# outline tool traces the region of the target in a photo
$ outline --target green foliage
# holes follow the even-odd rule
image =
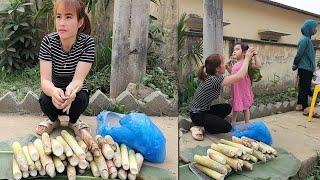
[[[161,47],[162,43],[163,45],[164,43],[165,30],[161,27],[156,24],[155,21],[157,21],[157,18],[155,16],[149,15],[149,27],[148,36],[149,40],[148,44],[148,49],[149,51],[152,46],[154,43],[157,47]]]
[[[39,30],[36,25],[32,18],[32,12],[30,7],[34,3],[30,3],[26,0],[12,0],[7,7],[0,12],[0,22],[3,22],[0,26],[0,66],[5,66],[10,69],[22,69],[26,67],[30,67],[34,65],[38,52],[37,48],[38,43],[37,34]]]
[[[36,9],[36,12],[34,16],[35,21],[38,21],[43,20],[45,23],[46,28],[45,28],[47,32],[50,32],[54,30],[55,29],[54,24],[53,7],[54,6],[52,0],[41,0],[41,7]]]
[[[316,180],[320,179],[320,152],[317,152],[317,164],[313,167],[312,171],[306,178],[306,180]]]
[[[107,35],[106,39],[102,41],[97,38],[95,40],[97,49],[95,61],[92,66],[91,70],[87,79],[87,82],[89,90],[92,93],[99,89],[100,90],[104,93],[108,95],[109,94],[110,84],[109,86],[110,78],[111,65],[112,41],[112,31],[110,30],[107,34]]]
[[[253,60],[251,59],[250,63],[248,67],[248,74],[252,83],[254,82],[258,82],[262,79],[262,75],[261,74],[260,69],[256,69],[252,67]]]
[[[178,62],[181,67],[179,68],[184,68],[182,67],[188,63],[186,62],[192,62],[199,66],[202,65],[203,51],[203,41],[202,39],[188,48],[188,52],[184,54],[183,54],[182,50],[185,44],[185,37],[184,39],[185,31],[185,27],[186,13],[183,13],[179,19],[177,27],[178,43],[178,47],[179,55]]]
[[[91,74],[93,74],[100,71],[106,67],[107,66],[111,67],[112,51],[112,30],[109,30],[108,34],[107,32],[107,36],[106,39],[102,40],[98,39],[100,38],[95,38],[96,48],[98,50],[96,53],[96,57],[95,61],[91,70]]]
[[[148,38],[149,42],[148,40],[147,64],[147,68],[146,75],[140,79],[140,83],[139,81],[138,84],[142,84],[149,87],[156,89],[156,88],[160,89],[163,93],[169,96],[169,98],[173,98],[175,90],[175,84],[176,80],[174,79],[174,75],[172,75],[165,71],[162,67],[162,63],[160,59],[160,54],[158,49],[156,48],[160,48],[164,43],[165,30],[163,28],[156,24],[157,17],[151,16],[150,14],[149,18],[150,20]]]
[[[279,102],[290,101],[296,99],[298,94],[297,89],[293,87],[289,87],[286,91],[276,93],[274,92],[266,91],[262,94],[255,94],[254,101],[254,105],[266,104],[271,103]]]
[[[180,63],[185,64],[189,61],[193,62],[194,63],[198,66],[202,65],[203,51],[203,40],[201,40],[198,42],[189,49],[187,54],[186,54],[181,57],[181,59]]]
[[[182,87],[180,91],[181,95],[179,97],[179,104],[181,104],[179,111],[184,115],[187,115],[189,111],[188,106],[189,108],[189,104],[197,88],[197,85],[198,79],[196,74],[195,71],[192,71],[190,75],[188,77],[187,83],[184,85]]]
[[[185,103],[189,103],[195,92],[196,91],[198,79],[196,74],[195,71],[192,71],[190,75],[188,76],[187,83],[183,86],[182,91],[181,90],[182,95],[180,100]]]
[[[125,105],[123,105],[118,102],[113,102],[111,103],[107,106],[104,107],[104,106],[99,107],[99,109],[96,113],[92,108],[88,107],[87,108],[85,112],[85,115],[91,116],[95,116],[96,115],[100,112],[104,110],[106,110],[119,113],[124,114],[128,113],[125,109]]]
[[[173,76],[167,73],[160,67],[155,67],[155,68],[148,70],[146,75],[142,78],[138,84],[142,84],[149,87],[156,89],[160,89],[164,94],[168,95],[169,98],[173,98],[175,90],[175,87],[176,81]]]
[[[98,71],[88,76],[86,81],[89,89],[90,93],[94,93],[96,90],[100,90],[101,91],[107,95],[109,94],[110,84],[110,70],[111,70],[110,66],[105,66],[105,67]]]
[[[184,13],[183,13],[180,18],[178,22],[177,28],[178,40],[178,50],[180,55],[180,51],[183,47],[185,43],[185,37],[184,39],[185,31],[185,25],[186,15],[188,14]]]
[[[112,102],[106,109],[109,111],[120,113],[124,114],[128,112],[125,111],[125,105],[123,105],[118,102]]]
[[[30,68],[26,68],[22,70],[11,70],[4,67],[3,66],[0,70],[0,96],[3,96],[6,92],[10,91],[14,93],[18,100],[22,100],[24,98],[28,91],[32,91],[38,94],[40,94],[41,90],[40,89],[40,73],[39,66],[35,66],[37,67]]]

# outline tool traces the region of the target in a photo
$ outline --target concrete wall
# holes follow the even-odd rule
[[[296,51],[296,47],[292,46],[289,46],[273,44],[255,42],[253,43],[249,43],[249,45],[255,48],[258,52],[261,59],[262,63],[261,73],[263,77],[261,81],[257,83],[254,83],[254,88],[256,92],[262,92],[272,85],[272,81],[277,80],[274,75],[279,76],[277,86],[277,90],[284,90],[290,87],[295,86],[296,80],[297,71],[292,71],[291,68]]]
[[[280,38],[279,42],[281,43],[296,44],[301,34],[300,29],[301,24],[308,18],[317,19],[317,18],[294,11],[270,5],[260,2],[253,0],[241,0],[241,4],[238,0],[223,0],[223,11],[224,21],[231,23],[224,27],[224,36],[226,36],[256,40],[260,40],[258,33],[259,29],[272,29],[272,30],[290,33],[291,35]],[[203,0],[178,0],[178,7],[179,17],[185,12],[188,14],[195,14],[199,15],[203,18]],[[320,36],[320,32],[315,36],[318,40]]]

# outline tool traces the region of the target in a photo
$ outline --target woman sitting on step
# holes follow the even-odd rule
[[[221,104],[211,105],[212,101],[218,98],[222,90],[222,86],[229,86],[236,82],[237,82],[244,78],[247,73],[248,69],[248,64],[254,53],[253,48],[249,48],[245,55],[245,59],[242,66],[237,73],[231,75],[225,76],[224,75],[227,65],[222,55],[217,54],[213,54],[206,58],[205,65],[201,66],[198,71],[198,77],[201,81],[198,85],[195,93],[189,106],[189,110],[191,119],[194,125],[190,130],[194,139],[199,140],[203,140],[203,135],[204,131],[211,133],[223,133],[230,132],[231,128],[231,124],[224,118],[231,113],[232,108],[230,104]]]
[[[42,41],[39,54],[40,66],[41,86],[42,92],[39,101],[42,110],[48,119],[40,123],[36,129],[36,133],[41,135],[45,132],[50,133],[56,128],[60,126],[59,115],[69,115],[69,127],[74,130],[75,134],[79,135],[80,130],[89,130],[89,126],[79,119],[80,115],[84,112],[88,105],[89,101],[89,94],[85,79],[90,70],[92,64],[95,58],[95,46],[93,38],[88,35],[91,33],[89,17],[85,12],[85,5],[82,1],[76,0],[57,0],[54,7],[55,23],[57,32],[52,33],[45,36]]]

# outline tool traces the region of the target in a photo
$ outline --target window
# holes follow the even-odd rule
[[[267,29],[262,29],[264,30],[259,30],[258,34],[259,34],[261,40],[265,41],[278,42],[279,40],[282,36],[287,36],[292,34],[284,32],[283,32]]]

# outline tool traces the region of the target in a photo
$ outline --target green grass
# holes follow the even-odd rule
[[[26,68],[22,70],[18,71],[9,71],[4,68],[0,69],[0,98],[8,92],[12,92],[20,102],[26,95],[28,91],[32,91],[40,96],[41,91],[40,86],[40,73],[39,66],[32,68]],[[106,66],[98,71],[89,75],[86,79],[86,81],[91,95],[99,89],[108,96],[109,94],[110,66]],[[156,76],[153,74],[156,79],[153,79],[149,82],[154,84],[155,88],[159,88],[162,92],[166,93],[172,98],[174,94],[174,85],[176,82],[173,77],[175,75],[169,74],[165,74]],[[161,80],[165,75],[166,81]]]
[[[0,95],[1,97],[5,94],[10,91],[13,92],[17,99],[20,101],[24,98],[28,91],[32,91],[37,94],[40,94],[41,90],[40,89],[40,81],[39,66],[32,68],[25,68],[24,70],[20,71],[9,71],[3,68],[0,71]]]

